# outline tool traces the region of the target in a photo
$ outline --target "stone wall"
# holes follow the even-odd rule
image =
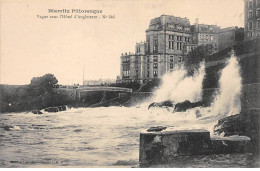
[[[153,93],[151,92],[136,92],[132,93],[129,99],[124,105],[125,106],[132,106],[137,105],[145,101],[147,101],[152,97]]]
[[[255,108],[260,108],[260,83],[256,83],[252,84],[242,85],[241,100],[241,107],[242,111],[247,111],[248,109]],[[219,89],[217,88],[210,88],[208,89],[204,89],[203,92],[203,96],[202,101],[208,106],[212,103],[216,94],[218,93]]]
[[[248,109],[253,108],[260,108],[260,83],[256,83],[252,84],[244,85],[242,89],[241,99],[241,103],[242,111],[248,111]]]

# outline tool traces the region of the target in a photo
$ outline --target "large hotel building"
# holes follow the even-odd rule
[[[260,0],[244,0],[244,14],[245,20],[244,19],[245,30],[245,40],[251,40],[257,38],[255,37],[260,37]]]
[[[135,53],[125,53],[121,55],[121,68],[120,75],[117,79],[117,82],[131,82],[136,81],[142,83],[149,81],[155,78],[161,78],[165,73],[173,70],[175,66],[177,66],[183,63],[185,56],[191,51],[197,47],[203,45],[211,45],[212,49],[212,53],[216,52],[219,50],[233,45],[239,36],[242,28],[233,27],[222,29],[215,25],[211,25],[199,24],[197,19],[195,25],[190,25],[189,19],[166,15],[162,15],[159,17],[151,20],[149,27],[146,31],[146,42],[141,42],[136,44]],[[217,40],[222,36],[223,37],[222,41]],[[219,42],[223,42],[220,45]]]

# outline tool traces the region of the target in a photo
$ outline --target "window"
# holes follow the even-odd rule
[[[130,65],[128,64],[124,64],[123,67],[123,77],[129,77],[130,73]]]
[[[147,69],[149,69],[149,64],[150,66],[149,61],[150,63],[149,58],[149,57],[147,57]]]
[[[158,39],[154,39],[153,42],[153,51],[154,53],[158,53]]]
[[[147,77],[149,78],[149,70],[147,73]]]
[[[182,50],[182,43],[179,43],[179,50]]]
[[[158,71],[156,70],[153,71],[153,76],[156,78],[158,75]]]
[[[174,35],[169,35],[169,49],[174,49]]]
[[[253,22],[253,28],[256,28],[256,22]]]
[[[178,57],[178,62],[181,63],[182,61],[182,57]]]
[[[248,15],[249,18],[252,18],[253,16],[253,12],[251,10]]]
[[[256,16],[259,17],[260,17],[260,10],[259,8],[256,12]]]
[[[257,24],[258,29],[260,29],[260,19],[259,21],[258,19]]]
[[[130,69],[130,65],[128,64],[124,64],[123,67],[123,71],[131,70]]]
[[[252,30],[253,24],[252,22],[249,22],[249,30]]]
[[[210,35],[210,41],[213,42],[213,35]]]
[[[154,69],[157,69],[158,67],[158,63],[154,63],[153,66]]]
[[[170,63],[170,69],[173,69],[173,63]]]
[[[252,1],[250,1],[249,4],[249,9],[252,9]]]
[[[140,53],[140,46],[138,46],[136,51],[138,52],[136,53]]]
[[[153,62],[158,62],[158,57],[156,56],[153,57]]]
[[[147,41],[146,39],[147,43],[147,48],[149,54],[150,51],[150,37],[147,37]]]
[[[173,56],[170,56],[170,62],[173,62]]]

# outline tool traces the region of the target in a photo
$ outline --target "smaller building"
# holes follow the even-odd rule
[[[122,54],[120,58],[121,58],[121,67],[120,76],[122,76],[118,79],[123,79],[120,81],[128,83],[132,82],[137,81],[141,83],[143,82],[144,74],[145,74],[144,69],[144,60],[145,62],[144,49],[145,43],[137,43],[136,46],[136,53],[134,54],[129,52],[129,53]],[[120,80],[116,81],[118,82]]]
[[[210,25],[202,24],[198,24],[198,19],[195,24],[191,26],[191,30],[193,34],[193,44],[196,44],[197,46],[206,45],[211,45],[214,53],[218,51],[218,44],[219,37],[218,39],[218,34],[220,30],[220,28],[216,25]]]
[[[244,30],[243,28],[233,27],[229,27],[227,28],[221,29],[219,33],[218,42],[218,46],[219,50],[222,50],[235,45],[240,42],[243,42],[244,40]]]
[[[99,79],[97,80],[84,80],[83,82],[83,86],[100,85],[102,85],[115,83],[115,80],[113,79]]]

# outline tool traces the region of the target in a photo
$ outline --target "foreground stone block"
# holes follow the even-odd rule
[[[195,155],[210,154],[210,148],[211,144],[210,135],[209,131],[203,130],[178,130],[169,131],[165,130],[160,132],[144,132],[140,134],[140,143],[139,160],[142,164],[161,163],[165,163],[169,162],[177,156],[190,156]]]

